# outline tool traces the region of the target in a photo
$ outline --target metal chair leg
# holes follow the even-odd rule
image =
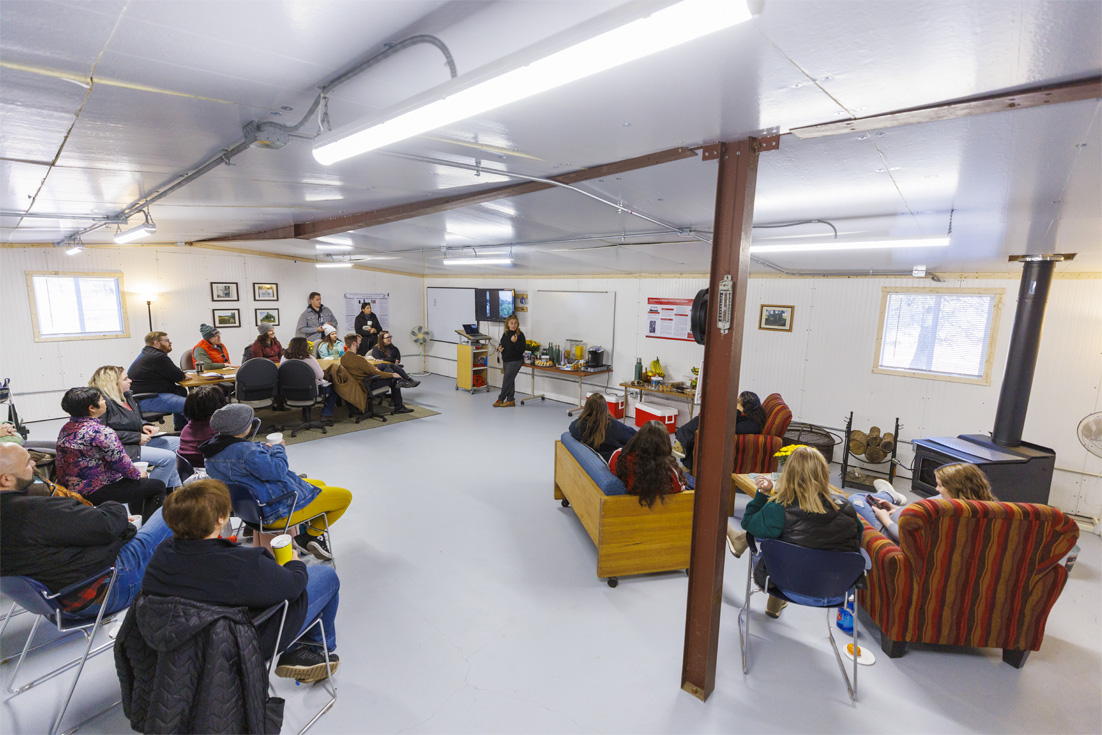
[[[850,677],[846,672],[845,665],[833,633],[833,622],[832,618],[836,617],[835,608],[826,608],[827,614],[827,623],[828,635],[840,669],[846,684],[851,701],[856,701],[857,679],[857,634],[856,613],[854,616],[852,637],[854,658],[853,659],[853,671],[852,684]],[[848,604],[848,596],[845,604]]]
[[[95,635],[101,628],[103,618],[118,574],[112,574],[95,622],[90,631],[86,632],[88,640],[83,657],[80,659],[78,667],[68,694],[51,730],[51,735],[56,735],[60,727],[62,720],[71,700],[80,676],[91,651]],[[97,653],[113,646],[113,641],[97,649]]]
[[[2,637],[12,617],[23,614],[27,611],[19,607],[18,603],[13,602],[11,607],[5,617],[2,626],[0,629],[0,637]]]
[[[748,651],[750,628],[750,603],[753,592],[752,578],[754,562],[754,558],[752,554],[748,562],[747,582],[743,605],[739,612],[738,620],[739,624],[740,643],[742,662],[742,669],[744,674],[748,674]]]
[[[332,674],[328,674],[325,678],[319,681],[330,695],[330,699],[311,719],[298,733],[298,735],[303,735],[325,714],[330,710],[335,703],[337,698],[337,689]],[[319,618],[315,624],[319,626],[321,630],[322,645],[326,668],[327,673],[331,671],[328,645],[326,639],[324,622]]]

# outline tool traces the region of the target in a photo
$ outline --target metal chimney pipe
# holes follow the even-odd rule
[[[1064,260],[1062,255],[1038,255],[1019,258],[1024,264],[1008,355],[992,436],[994,443],[1007,447],[1020,447],[1036,363],[1045,310],[1055,263]]]

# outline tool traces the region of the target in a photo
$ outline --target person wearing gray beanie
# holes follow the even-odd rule
[[[208,324],[201,324],[200,329],[202,340],[192,349],[192,355],[196,368],[202,370],[220,369],[229,366],[230,360],[218,329]]]
[[[215,432],[224,436],[231,436],[236,437],[251,431],[255,413],[253,409],[248,404],[234,403],[218,409],[210,418],[209,425]]]
[[[249,349],[249,358],[266,358],[279,365],[284,348],[274,334],[274,327],[268,324],[260,324],[258,328],[258,336]]]
[[[290,469],[284,443],[271,444],[251,440],[252,427],[258,423],[252,408],[245,404],[236,403],[225,406],[214,412],[209,422],[216,435],[200,446],[208,476],[227,484],[243,487],[262,505],[260,509],[264,526],[281,534],[284,528],[307,524],[306,529],[292,538],[297,547],[321,560],[332,560],[327,530],[345,513],[353,498],[348,489],[329,486],[318,480],[305,481]]]

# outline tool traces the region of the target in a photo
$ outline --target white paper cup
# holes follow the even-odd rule
[[[268,444],[275,445],[281,443],[283,440],[283,434],[278,432],[269,434],[266,438]]]
[[[137,528],[140,529],[142,525],[142,515],[130,515],[127,520]]]
[[[149,463],[140,461],[133,463],[134,467],[144,474],[148,473]]]

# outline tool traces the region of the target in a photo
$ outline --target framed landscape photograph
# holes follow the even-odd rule
[[[793,305],[768,305],[762,304],[759,319],[759,329],[775,331],[784,331],[791,332],[794,307]]]
[[[254,293],[254,301],[278,301],[278,284],[272,283],[253,283]]]
[[[278,308],[255,308],[255,318],[256,326],[259,327],[263,325],[267,325],[273,327],[279,326],[280,323],[279,312]]]
[[[230,328],[236,328],[241,326],[240,317],[240,309],[212,309],[212,323],[217,329]]]
[[[234,302],[239,301],[238,286],[237,282],[211,282],[210,284],[212,301],[225,301]]]

